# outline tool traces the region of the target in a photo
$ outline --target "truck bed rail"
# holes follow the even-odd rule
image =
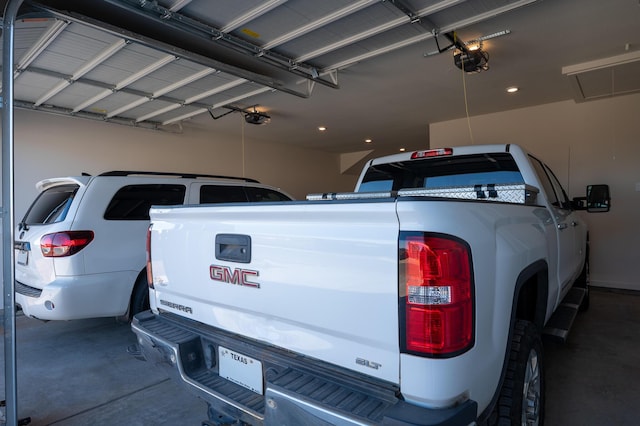
[[[334,200],[358,200],[403,197],[434,197],[502,202],[509,203],[532,205],[536,204],[539,190],[533,186],[521,183],[512,184],[488,184],[469,186],[454,186],[427,188],[408,188],[395,191],[361,192],[329,193],[318,193],[308,194],[306,198],[309,201]]]

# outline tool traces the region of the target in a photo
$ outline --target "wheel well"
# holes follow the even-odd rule
[[[497,413],[493,410],[498,402],[498,398],[506,376],[509,356],[511,349],[511,342],[515,328],[515,324],[520,320],[529,321],[535,325],[540,333],[543,329],[547,303],[548,293],[548,265],[544,260],[540,260],[530,265],[521,272],[517,280],[514,294],[512,315],[511,315],[508,339],[503,364],[503,368],[500,379],[491,402],[484,411],[480,414],[478,424],[492,424],[497,420],[492,417]]]
[[[145,302],[143,292],[148,291],[148,287],[146,275],[146,268],[143,268],[141,272],[138,275],[134,284],[129,301],[129,307],[126,314],[129,322],[135,314],[148,307],[149,302],[147,297]]]
[[[534,323],[541,331],[544,324],[546,310],[548,291],[548,270],[546,262],[537,262],[532,265],[523,271],[518,280],[517,289],[517,295],[515,310],[515,318],[512,318],[512,322],[518,319],[526,320]]]
[[[134,285],[133,289],[141,280],[141,279],[146,278],[147,271],[146,267],[144,268],[143,268],[137,276],[135,282],[134,281]],[[133,290],[132,288],[132,292],[133,294]]]
[[[140,271],[140,272],[136,278],[136,279],[132,288],[130,297],[129,302],[130,307],[132,303],[135,296],[136,290],[137,287],[142,280],[146,278],[146,267]]]

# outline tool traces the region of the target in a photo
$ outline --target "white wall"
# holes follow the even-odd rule
[[[474,144],[497,143],[515,143],[521,145],[550,165],[571,197],[584,195],[584,189],[587,184],[610,184],[612,199],[611,211],[607,213],[580,213],[590,227],[591,249],[591,285],[618,288],[640,290],[640,189],[640,94],[581,103],[569,101],[493,114],[471,117],[470,122],[473,139],[471,139],[467,120],[463,119],[431,124],[430,129],[430,147],[437,147]]]
[[[354,177],[340,175],[340,160],[339,155],[297,148],[292,145],[266,143],[249,135],[257,132],[245,131],[243,151],[242,133],[239,128],[237,135],[221,137],[199,128],[186,126],[182,134],[177,134],[105,123],[83,119],[59,116],[26,110],[15,110],[15,210],[17,219],[21,218],[37,193],[34,184],[41,179],[58,176],[78,175],[82,172],[97,174],[111,170],[141,170],[181,172],[241,176],[246,176],[283,189],[298,199],[303,199],[308,192],[335,191],[347,191],[353,187]]]

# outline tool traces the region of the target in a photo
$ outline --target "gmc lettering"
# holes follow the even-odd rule
[[[260,284],[250,280],[254,277],[258,277],[259,273],[258,271],[239,268],[234,268],[218,265],[210,265],[210,277],[212,280],[231,284],[256,288],[260,288]]]

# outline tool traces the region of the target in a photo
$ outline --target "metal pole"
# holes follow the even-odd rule
[[[17,425],[18,421],[17,412],[17,380],[16,345],[15,290],[14,239],[14,148],[14,94],[13,74],[14,64],[14,27],[18,9],[24,0],[9,0],[4,10],[3,25],[2,115],[2,234],[4,311],[4,338],[6,421],[6,425]]]

